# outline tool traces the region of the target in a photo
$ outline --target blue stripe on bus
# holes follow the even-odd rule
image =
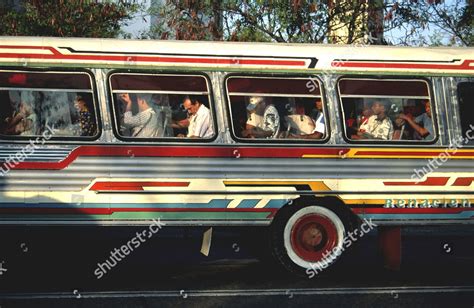
[[[78,203],[80,202],[72,203],[0,203],[0,208],[33,208],[37,207],[42,208],[118,208],[129,208],[133,207],[140,208],[227,208],[229,204],[233,199],[214,199],[207,203],[114,203],[110,204],[106,203]],[[237,208],[254,208],[262,199],[244,199],[238,204]],[[285,199],[273,199],[268,201],[264,208],[280,208],[289,201]]]
[[[242,200],[238,205],[237,208],[254,208],[260,200],[261,199],[244,199],[246,200]]]
[[[273,199],[269,201],[265,207],[266,208],[280,208],[289,202],[287,199]]]

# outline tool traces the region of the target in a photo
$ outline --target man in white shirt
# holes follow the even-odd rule
[[[154,110],[150,106],[148,102],[151,102],[152,94],[137,94],[137,103],[139,112],[133,116],[132,111],[132,101],[127,93],[120,94],[120,98],[125,104],[125,112],[123,118],[123,125],[127,128],[131,128],[131,137],[142,138],[146,138],[163,137],[163,130],[159,129],[158,118]]]
[[[394,130],[392,122],[386,115],[386,109],[385,104],[378,101],[375,101],[372,106],[373,115],[369,117],[369,118],[365,127],[365,132],[360,130],[359,130],[358,134],[358,138],[353,139],[372,139],[391,140],[393,135]]]
[[[211,113],[209,109],[199,101],[197,97],[191,96],[186,96],[183,101],[183,106],[188,112],[190,116],[187,121],[181,121],[178,125],[179,127],[188,126],[188,132],[186,137],[191,138],[210,138],[214,135],[214,131],[213,126]],[[182,135],[178,135],[179,137],[183,137]]]

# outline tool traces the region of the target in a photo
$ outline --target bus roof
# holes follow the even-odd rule
[[[108,39],[35,37],[0,37],[0,64],[4,66],[67,66],[115,68],[121,67],[126,68],[134,67],[145,68],[175,68],[229,70],[243,70],[301,72],[324,72],[335,73],[353,71],[360,73],[399,73],[457,75],[474,75],[474,47],[404,47],[365,45],[361,44],[349,45],[266,43],[192,41],[175,41]]]

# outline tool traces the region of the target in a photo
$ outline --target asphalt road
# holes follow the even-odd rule
[[[145,228],[96,228],[68,229],[56,227],[47,229],[29,228],[4,228],[0,230],[0,308],[19,307],[173,307],[177,306],[220,307],[292,306],[347,307],[474,307],[474,226],[438,227],[412,227],[403,229],[402,269],[396,272],[385,270],[376,243],[376,231],[367,235],[333,267],[322,272],[312,279],[289,276],[265,260],[259,248],[264,246],[259,236],[261,229],[245,229],[241,236],[242,230],[215,228],[209,257],[200,254],[202,229],[186,229],[164,228],[111,268],[99,280],[95,272],[99,263],[104,263],[112,251],[128,241]]]

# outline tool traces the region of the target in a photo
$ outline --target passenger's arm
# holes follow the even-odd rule
[[[312,132],[314,133],[303,135],[301,135],[297,138],[304,139],[322,139],[324,135],[320,132]]]
[[[133,116],[131,111],[126,111],[124,114],[124,125],[128,127],[137,127],[145,124],[148,120],[151,115],[150,113],[146,112],[140,112]]]
[[[266,131],[258,127],[248,124],[246,124],[246,129],[242,132],[242,136],[246,138],[266,138],[271,136],[273,132],[271,131]]]
[[[419,125],[416,121],[404,114],[402,114],[398,117],[404,120],[416,131],[423,137],[426,137],[428,134],[429,136],[429,131],[425,128]]]

